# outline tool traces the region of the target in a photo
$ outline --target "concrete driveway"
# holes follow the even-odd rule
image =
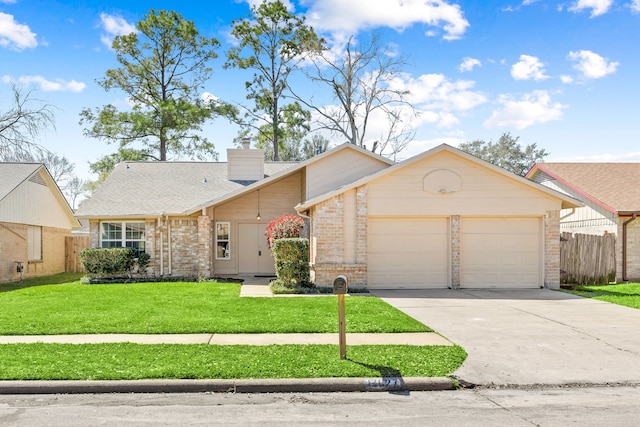
[[[590,384],[640,384],[640,310],[578,297],[560,291],[542,290],[374,290],[373,294],[432,328],[450,340],[462,346],[468,353],[468,359],[454,375],[460,379],[477,385]]]

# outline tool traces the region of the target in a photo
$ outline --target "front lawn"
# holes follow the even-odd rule
[[[606,285],[589,285],[579,286],[574,290],[566,291],[566,292],[588,298],[591,298],[616,304],[630,307],[640,309],[640,283],[626,283],[628,284]]]
[[[466,352],[459,346],[407,346],[401,345],[347,346],[347,360],[340,360],[338,345],[213,346],[209,345],[149,345],[126,343],[111,344],[12,344],[0,345],[0,380],[84,380],[163,379],[315,378],[330,377],[446,376],[457,370],[466,358]]]
[[[0,335],[33,335],[123,333],[150,334],[205,333],[323,333],[338,332],[337,301],[336,296],[272,298],[239,298],[240,284],[211,282],[191,283],[186,282],[86,285],[79,282],[60,283],[60,276],[54,276],[55,284],[47,284],[45,278],[33,282],[25,281],[19,284],[0,285]],[[375,297],[365,296],[346,296],[347,332],[383,333],[432,331],[427,327]]]

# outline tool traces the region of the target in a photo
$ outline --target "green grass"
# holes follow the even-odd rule
[[[197,283],[153,283],[86,285],[79,282],[59,283],[65,279],[55,276],[56,284],[47,284],[45,278],[33,283],[25,281],[20,284],[2,285],[0,295],[0,335],[43,335],[66,334],[117,333],[161,334],[182,333],[322,333],[337,331],[337,297],[239,298],[240,284],[207,282]],[[346,296],[347,332],[366,332],[379,333],[432,331],[427,327],[377,298],[368,296]]]
[[[606,285],[600,285],[578,286],[575,290],[567,291],[566,292],[583,297],[595,299],[633,308],[640,309],[640,283],[626,283],[628,284]]]
[[[347,360],[340,360],[338,346],[330,345],[217,346],[207,345],[147,345],[126,343],[108,344],[40,344],[9,344],[0,346],[0,380],[111,380],[134,379],[200,379],[289,378],[419,376],[445,376],[455,371],[465,360],[467,353],[459,346],[347,346]]]

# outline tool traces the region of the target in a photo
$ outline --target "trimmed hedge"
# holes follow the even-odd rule
[[[107,275],[114,274],[120,274],[131,271],[134,265],[135,252],[129,248],[100,248],[98,249],[84,249],[80,253],[83,266],[86,272],[90,274],[103,274]]]
[[[275,241],[273,247],[273,253],[275,261],[276,274],[280,282],[286,286],[292,286],[313,287],[313,283],[310,282],[309,259],[309,240],[305,238],[280,238]]]

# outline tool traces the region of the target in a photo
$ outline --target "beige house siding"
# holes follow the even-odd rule
[[[70,221],[71,220],[68,213],[61,204],[66,202],[57,198],[50,187],[41,183],[26,181],[17,188],[6,196],[0,204],[0,217],[4,222],[13,223],[18,223],[66,229],[71,229]]]
[[[21,261],[24,267],[23,272],[23,278],[27,278],[61,273],[65,271],[65,238],[71,235],[70,229],[47,227],[42,227],[42,260],[36,261],[28,261],[28,245],[27,241],[28,225],[2,222],[0,226],[0,283],[19,280],[19,275],[16,270],[16,261]]]
[[[544,215],[546,211],[559,207],[560,202],[515,180],[448,152],[442,152],[413,163],[369,183],[369,215],[377,216],[414,215],[447,216],[452,214],[477,216],[486,215]],[[427,176],[433,171],[450,171],[452,179],[459,179],[460,187],[459,191],[442,194],[424,187],[429,184]]]
[[[351,149],[344,149],[335,154],[330,155],[311,164],[306,167],[306,195],[305,199],[310,199],[324,193],[335,189],[341,186],[352,182],[367,175],[381,170],[389,166],[388,163]]]
[[[261,224],[265,230],[270,221],[284,214],[296,214],[294,207],[301,202],[302,188],[302,173],[298,172],[275,182],[260,189],[220,205],[207,209],[207,215],[211,217],[213,230],[216,222],[230,222],[230,246],[231,254],[228,260],[213,259],[213,275],[231,275],[239,273],[239,223],[246,223]],[[212,230],[211,244],[215,245],[215,231]],[[256,219],[259,211],[261,219]]]

